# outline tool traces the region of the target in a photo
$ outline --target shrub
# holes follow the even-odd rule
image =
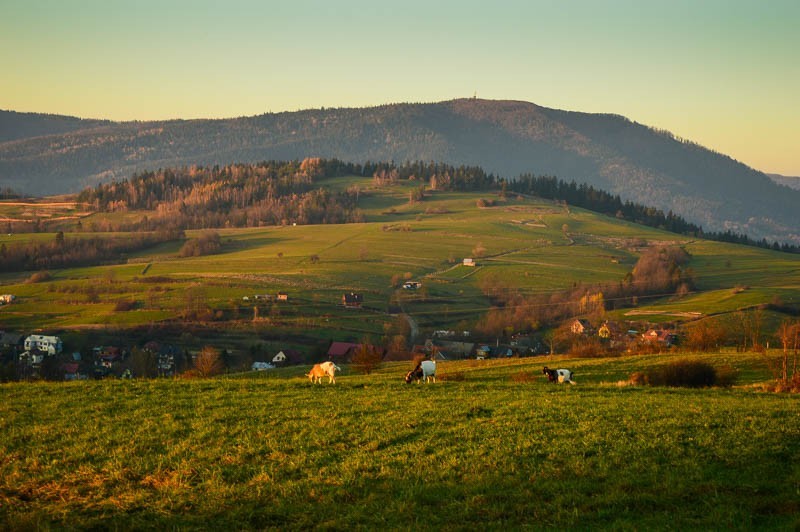
[[[642,372],[634,372],[630,377],[629,381],[631,385],[638,386],[642,386],[650,383],[647,375]]]
[[[37,272],[32,274],[25,282],[27,284],[37,283],[51,281],[52,277],[50,273],[46,271]]]
[[[211,377],[219,374],[223,372],[225,368],[219,351],[213,347],[209,346],[205,346],[197,356],[194,363],[194,370],[199,377]]]
[[[115,311],[129,311],[135,309],[138,303],[134,300],[122,300],[117,302],[114,308]]]
[[[688,359],[675,361],[663,366],[651,369],[646,374],[646,381],[653,386],[685,387],[694,388],[708,387],[717,384],[717,372],[710,364],[701,361]]]
[[[380,367],[382,360],[382,353],[378,348],[368,343],[364,342],[355,350],[351,361],[351,365],[354,370],[366,375],[369,375],[371,372]]]

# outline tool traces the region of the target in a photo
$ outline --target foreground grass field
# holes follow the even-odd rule
[[[610,359],[521,359],[439,363],[439,375],[447,379],[434,385],[403,385],[406,363],[390,364],[369,377],[345,371],[335,386],[312,386],[301,376],[305,368],[191,381],[109,381],[55,384],[1,384],[0,390],[0,528],[265,528],[298,529],[476,528],[757,529],[795,529],[800,523],[800,397],[761,393],[751,385],[769,378],[758,355],[702,355],[714,365],[732,365],[739,370],[739,388],[690,390],[620,387],[616,383],[635,371],[671,360],[667,355]],[[576,372],[577,386],[548,385],[540,373],[542,364],[568,366]]]

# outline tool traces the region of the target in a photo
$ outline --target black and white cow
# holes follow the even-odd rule
[[[407,373],[405,377],[405,381],[407,384],[415,381],[418,383],[423,380],[427,383],[431,380],[435,383],[436,381],[435,377],[436,369],[436,362],[431,360],[424,360],[419,362],[415,368]]]
[[[549,382],[554,382],[563,383],[567,382],[571,384],[576,384],[572,379],[574,375],[572,371],[567,369],[549,369],[546,365],[543,369],[543,373],[547,376]]]

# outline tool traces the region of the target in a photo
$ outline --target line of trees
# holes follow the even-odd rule
[[[126,254],[148,248],[161,243],[183,238],[183,233],[179,231],[160,230],[155,232],[134,234],[124,237],[106,237],[66,238],[62,232],[58,232],[53,240],[46,242],[32,242],[12,244],[0,243],[0,270],[9,271],[43,270],[100,264],[104,262],[116,262]]]
[[[130,180],[99,185],[82,191],[77,199],[101,211],[139,209],[156,211],[155,216],[135,222],[106,225],[106,230],[153,230],[160,227],[171,227],[176,229],[230,227],[248,227],[264,225],[361,222],[364,218],[357,207],[358,189],[334,193],[322,187],[324,179],[347,175],[372,177],[375,185],[390,184],[401,180],[420,181],[432,190],[467,191],[486,191],[527,194],[559,201],[625,220],[685,235],[800,254],[800,246],[752,239],[746,235],[733,232],[706,232],[699,226],[670,211],[665,213],[659,209],[635,203],[589,185],[565,181],[552,176],[525,174],[510,180],[486,172],[478,166],[455,166],[442,163],[417,161],[398,164],[391,162],[350,163],[334,159],[308,158],[301,161],[265,161],[255,164],[236,164],[208,167],[197,166],[161,169],[134,175]]]

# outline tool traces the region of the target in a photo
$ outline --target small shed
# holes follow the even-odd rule
[[[296,365],[304,363],[303,357],[301,353],[295,350],[291,349],[283,349],[276,354],[272,359],[272,363],[277,366],[284,365]]]
[[[361,308],[363,302],[363,298],[362,294],[351,292],[342,296],[342,302],[345,308]]]

